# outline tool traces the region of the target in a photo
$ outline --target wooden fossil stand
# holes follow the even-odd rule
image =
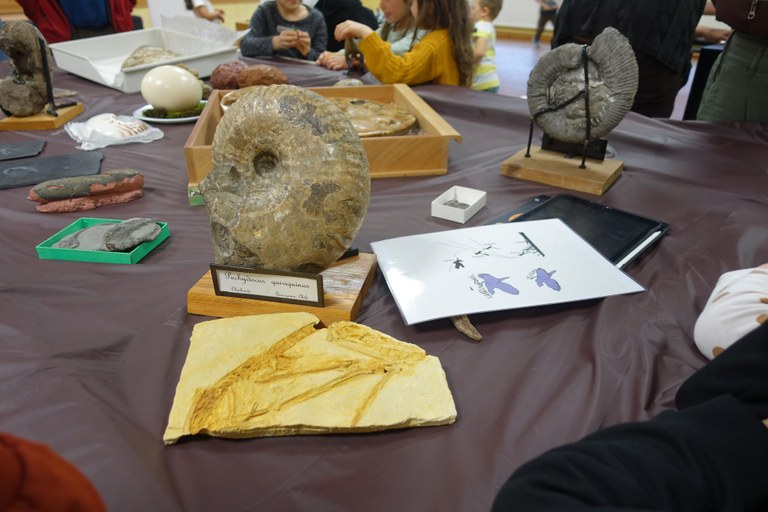
[[[351,321],[355,319],[375,273],[376,260],[373,254],[361,253],[356,256],[340,260],[322,272],[325,307],[319,307],[264,300],[217,295],[214,288],[213,279],[209,271],[188,291],[188,313],[216,317],[229,317],[273,313],[281,313],[303,311],[316,315],[325,326],[337,321],[347,320]]]
[[[76,104],[56,109],[56,115],[52,115],[46,111],[31,116],[23,117],[11,116],[0,120],[0,131],[6,131],[11,130],[15,131],[34,130],[51,130],[59,128],[71,120],[84,111],[84,106],[80,103],[74,103]]]
[[[623,168],[623,161],[605,159],[605,145],[593,140],[591,130],[591,123],[587,45],[582,45],[582,61],[584,77],[584,89],[563,103],[531,113],[528,143],[526,147],[502,162],[500,174],[525,180],[548,184],[562,188],[599,195],[603,194],[619,176]],[[539,116],[556,112],[583,97],[585,111],[585,132],[582,145],[559,142],[545,135],[545,142],[552,139],[551,150],[544,147],[531,146],[535,121]],[[581,156],[581,163],[577,165],[574,156]],[[587,158],[594,155],[598,158]]]
[[[511,177],[551,185],[558,187],[597,195],[601,195],[616,181],[623,169],[623,161],[608,159],[601,160],[585,158],[583,169],[573,157],[562,153],[546,150],[536,146],[525,148],[503,161],[501,165],[501,174]]]

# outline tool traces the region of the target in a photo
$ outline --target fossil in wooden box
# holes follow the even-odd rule
[[[319,321],[313,314],[299,312],[228,318],[203,322],[195,326],[187,358],[183,367],[163,440],[171,445],[184,435],[205,434],[218,437],[239,438],[310,434],[367,432],[406,427],[446,425],[455,422],[456,410],[440,361],[417,346],[400,341],[363,325],[351,322],[338,322],[319,330],[314,327]]]
[[[347,97],[333,97],[328,99],[343,111],[360,137],[387,136],[404,135],[409,133],[416,125],[416,117],[408,111],[394,105],[366,99]]]

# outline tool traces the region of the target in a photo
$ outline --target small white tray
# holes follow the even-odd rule
[[[469,219],[486,204],[486,192],[474,189],[458,186],[454,186],[445,192],[432,201],[431,206],[431,215],[437,217],[464,224]]]

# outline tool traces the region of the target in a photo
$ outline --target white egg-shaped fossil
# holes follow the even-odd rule
[[[156,108],[172,112],[182,111],[194,108],[202,98],[203,92],[200,80],[190,72],[178,66],[168,65],[161,65],[148,71],[142,79],[140,87],[141,93],[146,102]]]

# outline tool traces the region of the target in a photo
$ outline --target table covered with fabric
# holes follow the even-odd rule
[[[500,486],[515,468],[543,451],[618,422],[646,419],[673,404],[678,385],[706,362],[691,339],[695,321],[720,273],[768,262],[768,126],[653,120],[631,113],[608,137],[610,153],[626,164],[620,179],[601,197],[575,194],[670,223],[670,233],[625,271],[647,291],[597,300],[473,315],[471,320],[485,338],[480,344],[469,340],[444,319],[406,327],[381,274],[377,272],[356,321],[418,346],[441,359],[459,414],[454,425],[349,435],[301,436],[232,440],[196,436],[167,447],[161,441],[194,324],[211,318],[187,314],[186,294],[212,264],[213,253],[205,207],[189,205],[183,147],[193,124],[161,125],[165,138],[152,143],[105,147],[101,169],[134,168],[146,176],[143,199],[80,213],[42,214],[27,197],[28,187],[0,190],[0,430],[46,444],[81,470],[94,484],[111,511],[331,511],[488,510]],[[500,163],[526,145],[529,116],[525,100],[446,86],[422,85],[413,90],[464,136],[462,143],[451,143],[447,175],[372,180],[371,204],[354,246],[368,253],[372,242],[393,237],[482,225],[538,195],[567,191],[500,175]],[[171,236],[137,265],[116,265],[38,259],[34,246],[82,216],[122,219],[151,216],[168,224]],[[129,114],[145,103],[139,94],[125,94],[58,71],[55,86],[77,90],[86,110],[77,121],[102,113]],[[454,184],[487,191],[487,204],[464,226],[430,216],[430,202]],[[44,157],[80,151],[62,128],[51,131],[0,132],[0,143],[45,139]],[[342,75],[310,65],[247,59],[280,66],[294,85],[331,86]]]

